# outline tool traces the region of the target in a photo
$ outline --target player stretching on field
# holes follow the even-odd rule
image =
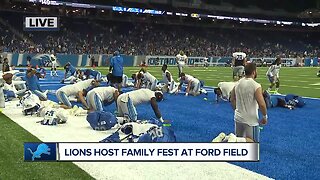
[[[240,79],[241,78],[242,78],[244,70],[244,67],[246,63],[246,54],[242,52],[236,52],[232,54],[233,58],[232,60],[233,72],[233,77],[234,81],[236,81]]]
[[[269,80],[271,84],[268,89],[268,90],[266,91],[271,92],[272,89],[275,84],[276,86],[276,88],[274,92],[276,94],[278,94],[278,90],[280,85],[279,74],[279,73],[281,66],[281,59],[279,56],[275,61],[269,68],[266,74],[268,79]]]
[[[267,124],[267,109],[263,95],[261,85],[254,80],[257,76],[256,66],[254,63],[250,63],[245,66],[245,78],[240,79],[238,83],[235,86],[231,93],[231,103],[235,113],[234,115],[235,125],[235,133],[237,137],[243,137],[252,139],[256,142],[259,142],[259,122],[260,124],[264,125]],[[263,116],[260,122],[259,121],[258,110],[259,108]]]
[[[180,73],[181,74],[183,70],[183,65],[184,67],[187,62],[187,57],[184,53],[183,51],[180,51],[178,55],[176,55],[176,61],[178,69],[178,77],[180,77]]]

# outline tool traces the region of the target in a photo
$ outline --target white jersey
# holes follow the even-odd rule
[[[222,96],[227,99],[231,98],[230,97],[230,94],[233,89],[237,83],[238,82],[220,82],[219,84],[218,82],[218,87],[219,87],[222,93]]]
[[[58,91],[62,91],[68,96],[72,95],[76,95],[78,92],[83,90],[84,89],[88,89],[86,88],[90,87],[91,83],[92,83],[93,79],[89,79],[87,80],[81,81],[75,84],[69,85],[64,86],[57,90]]]
[[[237,60],[242,60],[246,58],[246,54],[242,52],[236,52],[231,55]]]
[[[183,82],[187,84],[190,82],[193,83],[198,83],[199,81],[199,80],[190,75],[185,74],[187,75],[185,75],[185,80]]]
[[[155,97],[155,92],[150,90],[151,89],[138,89],[140,90],[136,90],[132,91],[122,94],[118,97],[122,102],[128,102],[128,95],[135,106],[136,105],[150,102],[151,98]]]
[[[236,104],[236,108],[234,118],[236,122],[242,123],[246,124],[250,126],[255,126],[259,125],[258,120],[258,104],[255,97],[255,93],[257,89],[261,87],[261,85],[251,78],[243,78],[239,80],[238,84],[235,85]]]
[[[143,75],[142,81],[145,82],[149,82],[153,83],[156,79],[153,75],[148,72],[145,72]]]
[[[102,101],[106,101],[110,102],[114,101],[114,94],[117,90],[116,88],[112,87],[98,87],[93,89],[87,94],[91,93],[91,91],[95,93],[99,96]]]
[[[236,52],[232,54],[232,55],[235,60],[235,66],[243,66],[243,61],[246,57],[246,54],[242,52]]]
[[[275,76],[279,78],[279,73],[281,66],[281,65],[282,64],[278,65],[274,64],[276,65],[271,65],[268,70],[266,74],[267,76],[271,76],[271,77]]]
[[[178,54],[177,56],[176,54],[177,63],[180,65],[184,65],[187,59],[187,56],[186,55],[182,55]]]
[[[17,92],[17,88],[16,90],[14,83],[13,85],[13,81],[11,84],[4,83],[4,85],[3,90],[12,91],[16,94]]]
[[[164,72],[162,72],[163,82],[166,84],[170,83],[173,79],[171,73],[167,70]],[[169,73],[170,78],[170,82],[166,75],[168,73]]]

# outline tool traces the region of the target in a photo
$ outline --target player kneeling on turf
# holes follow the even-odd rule
[[[218,87],[214,89],[214,93],[216,94],[216,100],[218,103],[219,99],[221,99],[225,101],[230,101],[230,96],[231,92],[236,84],[236,82],[220,82],[219,84],[218,82]]]
[[[19,96],[23,96],[24,94],[27,90],[27,88],[25,84],[25,81],[14,81],[12,80],[13,74],[9,73],[2,75],[4,81],[5,81],[3,89],[5,95],[7,95],[7,98],[17,98]]]
[[[72,105],[69,98],[71,96],[78,96],[78,98],[79,98],[83,97],[83,90],[85,90],[91,86],[95,86],[96,84],[96,83],[93,79],[89,79],[89,80],[82,81],[75,84],[69,85],[64,86],[59,89],[56,91],[56,95],[60,103],[61,103],[71,108],[72,106]],[[81,98],[83,99],[80,99],[83,104],[87,104],[86,103],[84,99],[85,98]],[[86,108],[88,108],[87,106]]]
[[[86,97],[88,106],[89,106],[91,112],[92,111],[103,111],[103,105],[106,104],[110,104],[114,101],[116,101],[119,95],[119,93],[117,89],[113,87],[97,87],[88,92]]]
[[[158,81],[155,77],[148,72],[144,72],[143,74],[141,73],[140,72],[137,76],[138,81],[137,86],[137,88],[141,88],[142,84],[144,84],[147,86],[145,87],[153,91],[157,90],[156,89],[156,88]]]
[[[41,101],[46,101],[47,99],[47,90],[43,92],[42,91],[40,87],[38,77],[36,75],[37,71],[33,68],[29,70],[28,69],[25,78],[26,78],[26,82],[28,89],[29,90],[40,98]]]
[[[131,121],[136,121],[138,115],[135,106],[141,104],[146,103],[150,103],[153,110],[157,118],[162,119],[161,113],[160,113],[157,102],[161,101],[163,98],[163,94],[160,90],[155,92],[148,89],[138,89],[140,90],[135,90],[130,92],[124,93],[119,96],[117,100],[117,104],[118,114],[119,117],[125,117],[129,119]]]
[[[201,89],[201,85],[200,80],[190,75],[184,74],[186,73],[181,73],[180,84],[178,87],[178,91],[177,92],[180,90],[183,84],[183,83],[187,84],[187,87],[185,96],[189,96],[187,95],[190,94],[194,96],[196,96],[202,93],[207,94],[207,92],[203,89]]]

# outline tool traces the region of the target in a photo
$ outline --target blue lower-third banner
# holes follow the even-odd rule
[[[259,143],[24,143],[24,157],[25,161],[259,161]]]

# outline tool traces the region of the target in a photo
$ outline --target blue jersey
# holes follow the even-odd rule
[[[32,75],[31,77],[28,77],[26,73],[26,83],[28,87],[29,90],[33,91],[37,90],[41,91],[39,84],[38,79],[36,75]]]
[[[66,69],[66,73],[70,72],[71,75],[74,75],[76,71],[76,68],[70,64],[68,69],[67,67]]]
[[[112,74],[115,76],[121,76],[122,78],[123,72],[123,58],[119,55],[117,56],[115,56],[111,58],[111,60],[110,67],[111,65],[113,69],[112,70]]]

